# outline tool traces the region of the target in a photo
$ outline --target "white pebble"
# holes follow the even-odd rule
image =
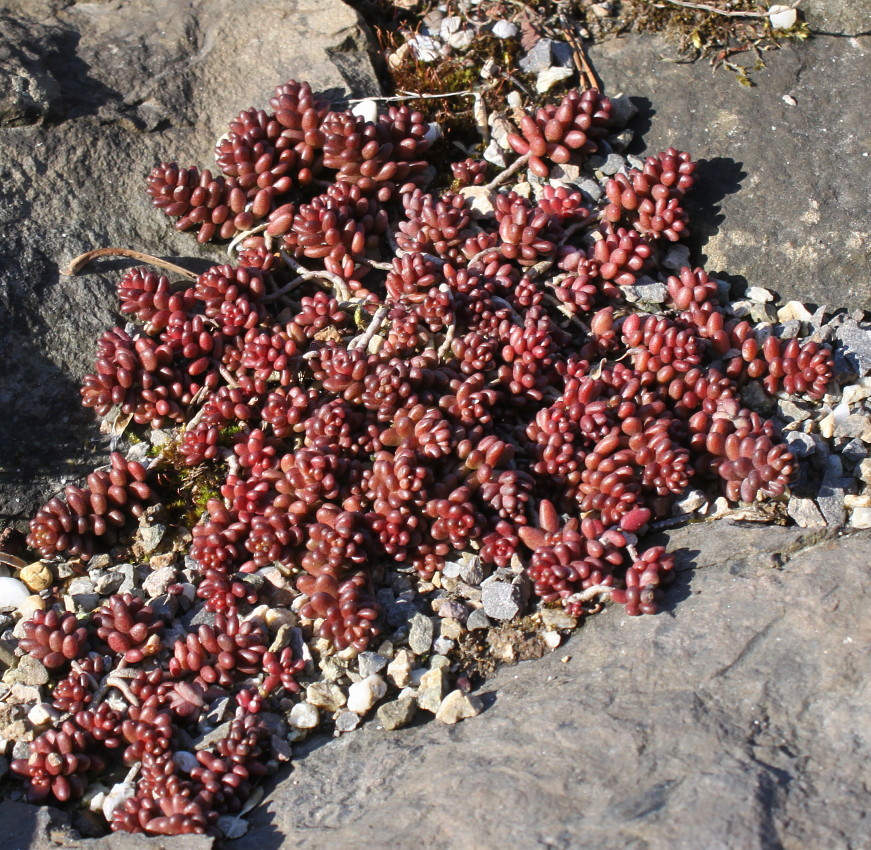
[[[351,110],[352,114],[361,117],[366,121],[373,123],[377,120],[378,112],[377,102],[372,99],[367,99],[361,101],[353,106]]]
[[[780,5],[773,5],[768,10],[768,15],[772,28],[786,30],[794,26],[797,20],[797,10],[788,6]]]
[[[4,576],[0,578],[0,610],[10,610],[17,609],[32,593],[23,582],[11,577]]]
[[[313,729],[317,727],[320,721],[318,708],[304,701],[293,706],[289,714],[289,722],[291,726],[297,729]]]
[[[423,63],[430,63],[436,61],[440,55],[440,45],[433,39],[426,36],[419,35],[407,42],[416,58]]]
[[[548,630],[543,633],[543,639],[546,645],[552,650],[556,649],[561,645],[562,637],[558,631]]]
[[[108,822],[111,822],[114,812],[119,806],[123,805],[126,800],[134,796],[136,792],[136,786],[134,782],[125,781],[114,785],[105,798],[102,805],[102,811],[105,818]]]
[[[572,76],[574,72],[572,68],[550,67],[539,72],[536,82],[536,91],[539,93],[544,93],[548,91],[556,84]]]
[[[350,686],[348,693],[347,709],[359,715],[363,715],[370,711],[376,702],[385,695],[387,688],[385,681],[379,675],[373,674]]]
[[[518,27],[514,24],[505,20],[500,20],[493,26],[492,31],[493,35],[501,39],[506,39],[515,37],[518,33]]]
[[[447,40],[451,35],[459,31],[462,25],[463,19],[459,16],[449,16],[442,20],[440,28],[439,35],[443,40]]]
[[[37,728],[56,721],[61,717],[60,713],[49,704],[45,703],[38,703],[31,708],[27,715],[27,720]]]
[[[752,286],[747,288],[745,295],[747,299],[755,302],[766,303],[772,301],[774,297],[770,291],[762,287],[756,286]]]
[[[424,135],[424,139],[430,144],[432,144],[442,136],[442,131],[441,126],[436,122],[428,124],[427,130]]]
[[[448,42],[451,47],[457,50],[464,50],[469,47],[474,40],[474,33],[468,30],[462,30],[451,35]]]

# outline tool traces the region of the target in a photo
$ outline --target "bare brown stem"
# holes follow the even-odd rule
[[[190,280],[195,280],[198,275],[175,264],[147,254],[130,249],[120,248],[101,248],[84,253],[72,260],[66,269],[59,272],[65,276],[73,276],[77,274],[92,261],[99,258],[113,256],[129,258],[139,262],[169,270]]]

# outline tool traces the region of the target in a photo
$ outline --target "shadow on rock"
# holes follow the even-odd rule
[[[725,217],[722,213],[720,204],[726,197],[739,191],[742,182],[748,175],[743,169],[743,164],[727,157],[718,157],[710,159],[697,160],[694,188],[687,195],[685,205],[688,214],[694,225],[690,241],[690,247],[694,255],[707,259],[703,254],[704,249],[710,239],[718,234]]]
[[[656,112],[650,99],[642,96],[631,96],[629,99],[638,111],[629,126],[634,132],[634,137],[627,150],[628,154],[639,155],[649,154],[644,137],[651,130],[652,120]]]

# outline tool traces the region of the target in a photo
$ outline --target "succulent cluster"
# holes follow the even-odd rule
[[[784,340],[725,314],[715,284],[700,267],[666,271],[662,247],[687,233],[682,198],[693,182],[694,163],[674,148],[612,178],[599,205],[568,186],[541,185],[553,165],[581,161],[604,145],[612,126],[610,101],[595,90],[568,93],[561,103],[524,116],[508,143],[528,161],[534,191],[490,191],[491,213],[474,213],[464,192],[428,193],[425,155],[432,135],[421,114],[395,106],[373,122],[336,110],[302,82],[277,88],[270,111],[241,112],[216,150],[221,175],[163,164],[147,180],[153,202],[203,241],[241,235],[239,265],[214,266],[185,289],[142,269],[127,274],[118,286],[120,309],[137,326],[109,331],[99,341],[95,373],[84,378],[83,402],[103,416],[112,408],[151,428],[180,425],[173,458],[186,467],[210,466],[223,480],[192,532],[191,554],[200,571],[195,592],[214,622],[169,633],[141,599],[116,595],[82,626],[49,612],[26,625],[28,647],[51,668],[71,667],[54,691],[55,706],[74,713],[64,737],[38,738],[30,762],[13,764],[35,797],[80,795],[100,760],[143,763],[137,791],[113,812],[113,829],[161,834],[214,831],[218,814],[237,812],[269,758],[269,736],[257,713],[276,694],[295,693],[302,662],[289,647],[275,645],[251,610],[262,598],[258,573],[277,566],[301,595],[297,612],[336,650],[363,651],[386,625],[376,595],[385,571],[411,567],[423,581],[432,579],[455,554],[477,550],[483,564],[524,575],[540,601],[582,616],[596,594],[608,596],[632,615],[654,613],[674,563],[660,546],[638,551],[639,537],[693,483],[719,489],[732,501],[781,496],[797,466],[770,423],[742,405],[741,387],[754,380],[765,390],[821,397],[832,372],[831,352],[818,344]],[[165,456],[147,467],[114,454],[111,469],[91,475],[86,488],[70,487],[36,514],[28,541],[46,558],[66,551],[87,560],[102,537],[145,510]],[[172,754],[218,695],[232,696],[238,712],[226,737],[196,754],[196,766]],[[655,315],[637,311],[625,296],[643,274],[659,275],[668,289],[668,307]],[[469,159],[455,166],[456,185],[482,187],[485,166]],[[107,686],[123,694],[112,706],[98,701]]]

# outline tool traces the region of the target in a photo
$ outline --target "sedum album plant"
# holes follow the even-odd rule
[[[507,141],[518,158],[488,183],[488,163],[471,159],[452,164],[452,190],[432,192],[431,147],[436,134],[420,112],[393,105],[372,121],[337,109],[303,82],[277,87],[268,111],[247,109],[235,119],[215,150],[219,173],[164,162],[147,179],[152,203],[200,241],[230,240],[238,260],[197,275],[133,269],[117,284],[121,311],[131,324],[104,332],[81,392],[85,406],[147,429],[176,428],[173,446],[151,461],[112,454],[111,466],[48,502],[33,519],[28,542],[43,558],[91,555],[114,544],[127,524],[157,502],[162,468],[211,469],[219,484],[192,530],[195,595],[213,616],[210,625],[165,624],[138,598],[118,595],[84,621],[41,611],[27,626],[27,646],[58,675],[53,704],[68,720],[33,741],[30,758],[12,763],[34,800],[79,797],[104,764],[141,766],[135,790],[110,814],[112,829],[162,834],[216,831],[218,815],[238,813],[269,763],[272,744],[263,711],[296,693],[304,663],[296,649],[274,646],[264,625],[247,615],[275,591],[263,574],[277,567],[288,579],[298,615],[335,651],[362,652],[387,628],[376,591],[392,572],[407,569],[428,582],[457,554],[475,552],[485,566],[527,579],[537,601],[582,616],[609,599],[631,614],[653,614],[673,574],[673,559],[661,546],[643,547],[638,538],[691,485],[718,488],[732,501],[781,497],[797,465],[770,422],[741,403],[741,385],[758,380],[765,390],[821,399],[833,369],[828,348],[764,333],[724,312],[716,283],[700,268],[666,266],[667,250],[689,231],[684,198],[696,169],[688,154],[670,149],[603,179],[602,200],[583,194],[556,169],[571,163],[594,175],[589,157],[611,151],[608,140],[622,129],[607,97],[591,88],[524,115]],[[219,697],[229,697],[236,713],[225,737],[191,755],[182,743]],[[646,276],[666,286],[666,301],[646,311],[625,296]],[[102,700],[108,683],[121,695],[112,706]]]

